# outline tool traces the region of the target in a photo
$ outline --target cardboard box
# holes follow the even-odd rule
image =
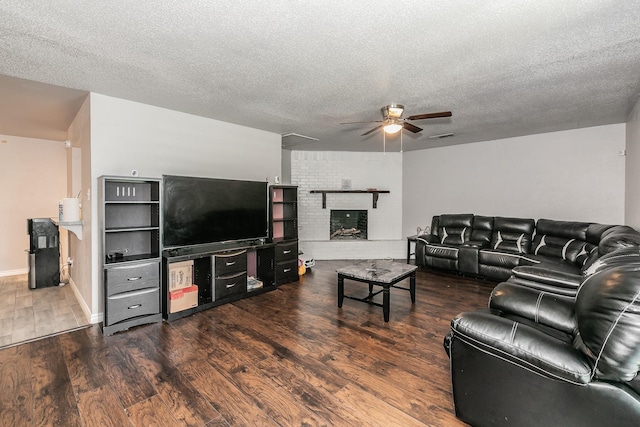
[[[169,313],[173,313],[195,307],[198,305],[198,286],[192,284],[192,286],[178,290],[173,291],[169,292]]]
[[[194,263],[193,259],[188,261],[178,262],[169,264],[169,272],[168,281],[169,291],[184,289],[193,285],[193,267]]]

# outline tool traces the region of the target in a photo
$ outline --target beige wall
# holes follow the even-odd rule
[[[25,274],[28,268],[27,255],[25,251],[29,248],[27,225],[27,218],[58,217],[58,201],[66,196],[66,171],[67,155],[64,142],[0,135],[0,146],[0,275]]]

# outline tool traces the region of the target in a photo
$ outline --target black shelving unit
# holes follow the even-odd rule
[[[101,202],[100,225],[102,245],[104,304],[103,334],[108,335],[138,325],[161,321],[161,236],[161,180],[150,178],[135,178],[104,176],[100,178],[100,198]]]
[[[273,242],[276,243],[275,256],[275,281],[276,285],[284,284],[298,280],[298,229],[297,206],[297,186],[281,185],[274,185],[269,187],[270,217],[269,225],[270,229],[270,236]]]

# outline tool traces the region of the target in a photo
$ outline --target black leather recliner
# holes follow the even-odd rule
[[[462,313],[452,320],[450,332],[445,339],[445,346],[450,358],[455,412],[460,419],[474,426],[640,426],[640,380],[637,375],[640,368],[640,263],[629,263],[629,259],[638,259],[631,249],[611,258],[609,265],[589,276],[582,282],[575,298],[553,294],[512,283],[500,283],[492,293],[489,308],[473,312]]]
[[[438,268],[458,271],[459,247],[470,240],[474,215],[472,214],[444,214],[439,216],[434,216],[432,220],[432,234],[420,237],[429,244],[416,246],[416,250],[420,252],[419,258],[425,260],[431,265]]]

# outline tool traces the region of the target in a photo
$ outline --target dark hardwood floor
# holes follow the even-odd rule
[[[345,261],[317,261],[317,266],[297,283],[280,286],[277,290],[222,306],[170,323],[156,323],[103,338],[98,325],[0,351],[0,426],[60,425],[65,426],[302,426],[461,426],[453,413],[448,360],[441,344],[452,317],[461,311],[485,307],[495,283],[418,270],[416,302],[412,307],[408,291],[392,289],[390,323],[383,322],[382,308],[347,299],[341,309],[337,309],[336,268],[349,264]],[[366,294],[366,284],[346,280],[345,294]]]

